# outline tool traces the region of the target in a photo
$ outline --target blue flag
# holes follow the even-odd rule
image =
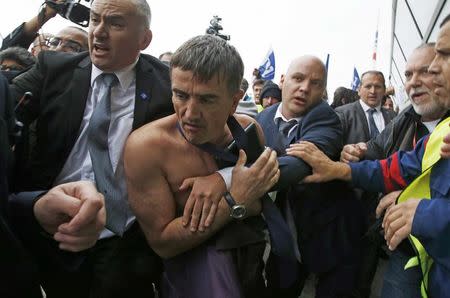
[[[262,64],[258,69],[262,79],[267,80],[273,80],[275,76],[275,58],[273,49],[270,49],[267,55]]]
[[[360,78],[356,69],[356,66],[354,69],[353,75],[353,79],[351,85],[352,90],[355,91],[356,91],[358,87],[360,84]]]
[[[330,54],[327,54],[326,62],[325,65],[326,71],[328,74],[329,62]]]

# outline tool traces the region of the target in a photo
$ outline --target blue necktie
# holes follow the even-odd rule
[[[283,218],[281,213],[267,194],[262,199],[262,210],[269,232],[273,253],[284,258],[291,259],[293,263],[296,261],[294,241],[287,224]],[[228,165],[233,165],[237,162],[238,158],[237,156],[214,145],[209,143],[204,143],[206,144],[194,145],[214,156],[217,159],[222,160],[228,163]],[[246,149],[248,142],[256,142],[259,140],[248,140],[244,130],[233,116],[230,116],[227,123],[239,149]],[[184,135],[182,130],[178,123],[177,127],[181,135]],[[256,161],[252,160],[250,163],[255,162]]]
[[[378,111],[374,108],[372,108],[368,110],[369,116],[368,121],[369,119],[369,123],[370,137],[372,139],[379,135],[379,131],[375,123],[373,115],[373,114]]]
[[[113,86],[118,80],[115,74],[111,74],[103,73],[100,78],[104,85],[105,92],[100,96],[100,100],[94,110],[89,122],[88,133],[88,145],[97,187],[98,191],[104,195],[105,199],[105,207],[107,216],[106,221],[106,227],[116,234],[121,235],[124,233],[127,219],[127,211],[126,203],[122,198],[118,183],[115,178],[113,169],[109,154],[108,139],[108,134],[111,117],[111,90]]]
[[[290,121],[285,121],[281,118],[277,118],[279,119],[278,124],[279,131],[281,132],[286,139],[289,137],[290,131],[294,126],[298,124],[297,120],[293,119],[289,120]]]

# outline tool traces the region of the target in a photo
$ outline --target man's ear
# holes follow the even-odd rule
[[[152,40],[152,32],[151,30],[146,28],[144,32],[144,34],[142,38],[140,46],[140,50],[143,50],[147,48],[151,42]]]
[[[240,89],[232,96],[233,103],[232,108],[230,114],[231,115],[233,115],[234,114],[236,110],[240,100],[242,99],[244,95],[244,91]]]
[[[285,78],[285,75],[283,74],[281,74],[279,85],[279,88],[282,89]]]

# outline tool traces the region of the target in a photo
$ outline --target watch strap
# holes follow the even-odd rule
[[[236,205],[236,202],[230,193],[230,192],[226,191],[228,192],[225,192],[223,196],[224,196],[226,201],[230,208],[231,208]]]

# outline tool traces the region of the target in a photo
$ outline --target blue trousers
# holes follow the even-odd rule
[[[421,273],[418,266],[405,270],[404,267],[410,258],[410,257],[398,250],[397,250],[392,253],[389,260],[388,267],[384,275],[381,296],[383,298],[412,298],[421,297],[420,291]]]

